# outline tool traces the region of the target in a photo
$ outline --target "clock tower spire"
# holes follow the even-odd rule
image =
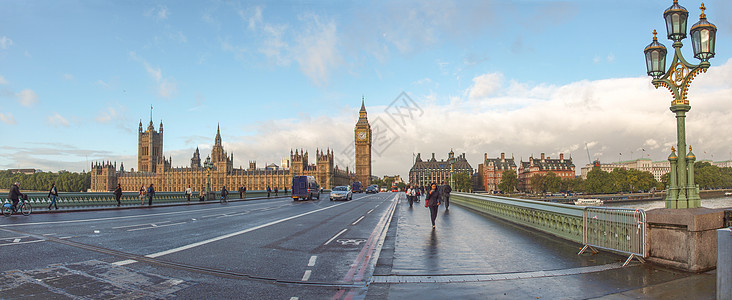
[[[359,114],[359,118],[356,124],[354,134],[355,132],[355,160],[356,180],[361,182],[364,187],[371,184],[370,178],[372,173],[371,158],[372,134],[371,128],[367,118],[367,113],[365,107],[365,97],[362,96],[362,105]]]

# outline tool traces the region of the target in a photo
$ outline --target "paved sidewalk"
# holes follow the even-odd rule
[[[676,298],[715,299],[716,277],[715,273],[693,274],[635,262],[625,268],[621,266],[626,257],[605,252],[594,255],[576,255],[582,246],[471,211],[453,204],[448,212],[441,206],[435,230],[431,228],[428,211],[421,202],[410,208],[406,201],[401,200],[388,236],[367,295],[371,299],[444,299],[449,298],[472,299],[585,299],[592,298],[615,299],[663,299]]]

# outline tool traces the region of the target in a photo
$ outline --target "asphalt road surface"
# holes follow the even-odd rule
[[[0,280],[1,298],[100,298],[107,297],[130,298],[180,298],[213,299],[230,298],[286,299],[363,298],[367,294],[366,282],[372,275],[400,195],[396,193],[355,194],[352,201],[340,202],[328,201],[328,194],[322,194],[320,200],[294,202],[288,197],[248,201],[140,209],[116,209],[97,211],[32,215],[28,217],[16,215],[0,219],[0,272],[4,274]]]

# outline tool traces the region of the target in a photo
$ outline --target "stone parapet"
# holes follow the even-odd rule
[[[723,210],[703,208],[683,209],[655,209],[647,211],[648,241],[648,250],[647,257],[650,262],[692,272],[704,272],[715,268],[717,261],[717,245],[716,230],[723,227]]]

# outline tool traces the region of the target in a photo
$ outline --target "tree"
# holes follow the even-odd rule
[[[547,173],[545,178],[546,190],[550,192],[555,193],[559,192],[561,187],[561,178],[558,177],[555,173],[551,171]]]
[[[455,185],[453,188],[463,192],[470,191],[470,190],[472,186],[472,181],[469,174],[466,172],[458,172],[453,174],[453,182]]]
[[[529,183],[532,192],[537,193],[542,193],[546,192],[547,188],[546,181],[546,175],[540,174],[535,174],[530,178]]]
[[[588,174],[587,179],[585,182],[586,192],[590,194],[596,194],[609,193],[613,192],[613,184],[612,179],[610,173],[606,172],[602,170],[598,167],[594,167]]]
[[[500,184],[499,182],[498,188],[505,193],[513,193],[517,189],[518,185],[518,181],[517,174],[515,170],[510,169],[506,170],[502,173],[502,179]]]

